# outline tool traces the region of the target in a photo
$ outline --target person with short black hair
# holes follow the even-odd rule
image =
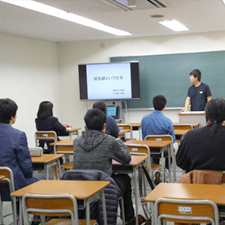
[[[106,129],[105,133],[110,135],[116,138],[118,137],[119,129],[115,121],[112,117],[107,115],[107,111],[106,104],[104,102],[100,101],[95,103],[94,102],[93,108],[97,108],[103,111],[106,115]]]
[[[143,117],[141,122],[142,134],[142,139],[144,140],[147,135],[162,134],[167,134],[171,135],[173,139],[173,143],[176,141],[175,137],[173,125],[171,120],[165,116],[162,113],[165,108],[167,102],[166,98],[162,95],[159,95],[154,97],[152,102],[155,110],[151,113]],[[157,164],[159,164],[159,158],[153,157],[152,158],[152,163]],[[168,160],[166,160],[166,165],[168,168]]]
[[[0,165],[9,167],[13,171],[15,190],[17,190],[37,181],[39,180],[33,176],[32,162],[27,143],[26,133],[12,127],[16,120],[16,113],[18,108],[16,103],[12,100],[7,98],[5,99],[0,99]]]
[[[53,104],[49,101],[44,101],[40,103],[37,115],[37,118],[35,119],[36,127],[37,131],[55,131],[58,136],[67,136],[70,134],[66,131],[69,131],[69,129],[62,125],[57,118],[53,116]],[[43,148],[45,154],[46,153],[52,153],[53,151],[53,146],[48,145],[53,141],[39,141],[39,146]]]
[[[125,218],[126,222],[132,221],[130,220],[134,218],[134,212],[131,195],[131,190],[130,177],[126,174],[112,174],[112,161],[113,159],[123,164],[127,164],[131,161],[131,157],[129,151],[124,143],[120,140],[118,140],[113,137],[108,135],[104,132],[106,127],[106,115],[101,109],[95,108],[87,111],[86,116],[85,114],[84,119],[86,126],[86,131],[83,131],[81,136],[76,138],[73,143],[74,152],[73,165],[73,169],[91,169],[100,170],[106,173],[113,178],[119,187],[121,191],[122,195],[124,199],[125,211]],[[132,220],[133,222],[136,220]]]
[[[187,111],[189,106],[190,104],[191,106],[191,111],[204,111],[206,103],[211,100],[211,94],[212,96],[210,89],[208,85],[201,82],[201,74],[200,70],[196,69],[191,72],[190,73],[190,81],[193,85],[190,87],[189,87],[186,100],[184,109],[181,110],[181,112]]]
[[[206,126],[201,128],[192,130],[186,133],[179,147],[176,157],[176,161],[178,166],[187,172],[191,171],[195,169],[219,170],[221,171],[225,170],[225,150],[225,127],[222,126],[223,121],[225,121],[225,100],[220,98],[215,98],[208,102],[205,109],[207,122]]]

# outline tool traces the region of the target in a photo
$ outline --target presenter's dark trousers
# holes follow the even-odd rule
[[[132,196],[131,181],[130,177],[126,174],[113,174],[112,177],[115,181],[119,187],[121,191],[122,196],[124,200],[125,218],[126,223],[128,221],[134,217],[134,210],[132,200]]]

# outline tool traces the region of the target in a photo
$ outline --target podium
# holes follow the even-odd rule
[[[191,111],[189,112],[182,112],[178,113],[179,117],[179,122],[182,123],[192,123],[196,122],[200,123],[199,127],[202,127],[206,125],[205,111]]]

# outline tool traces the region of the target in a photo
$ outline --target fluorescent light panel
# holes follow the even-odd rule
[[[189,29],[179,22],[175,20],[171,20],[173,21],[166,21],[158,22],[161,24],[169,28],[170,29],[174,30],[175,31],[185,31],[189,30]]]
[[[65,11],[46,5],[41,3],[30,0],[0,0],[2,2],[8,3],[14,5],[28,9],[39,12],[56,17],[62,19],[72,22],[76,23],[89,27],[99,30],[109,33],[119,36],[122,36],[133,35],[128,32],[117,29],[92,20],[86,18],[75,14],[69,13]]]

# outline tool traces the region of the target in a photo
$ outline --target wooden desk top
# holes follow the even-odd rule
[[[189,130],[184,130],[180,129],[182,130],[176,129],[174,131],[175,135],[181,135],[182,136],[186,134]]]
[[[53,146],[57,144],[64,145],[73,145],[73,141],[75,140],[69,139],[64,139],[66,140],[62,140],[52,143],[50,143],[50,145],[54,145]]]
[[[181,122],[183,123],[177,122],[173,122],[173,125],[188,125],[189,124],[193,126],[193,127],[197,127],[201,124],[196,122],[194,123],[186,122],[188,123]]]
[[[81,128],[71,128],[71,129],[66,132],[70,132],[69,133],[76,131],[81,130]]]
[[[16,197],[21,197],[26,194],[68,194],[73,195],[76,199],[83,200],[90,198],[92,196],[105,187],[111,182],[107,181],[85,181],[63,180],[41,180],[39,181],[34,183],[16,191],[11,193],[11,196]]]
[[[127,141],[123,144],[138,144],[147,145],[148,147],[157,148],[161,148],[166,146],[172,143],[171,141],[152,141],[136,140],[130,140],[128,141]]]
[[[0,180],[4,179],[6,177],[4,175],[0,175]]]
[[[122,164],[114,160],[112,162],[113,165],[120,166],[134,166],[138,165],[148,158],[148,156],[144,155],[131,155],[131,162],[128,164]]]
[[[177,114],[183,116],[189,115],[187,116],[194,115],[205,115],[205,111],[193,111],[189,112],[181,112]]]
[[[118,134],[118,136],[122,135],[126,133],[130,132],[130,130],[120,130]]]
[[[137,128],[141,127],[141,123],[118,123],[116,124],[122,126],[128,124],[132,126],[133,127],[139,127]]]
[[[36,164],[41,163],[48,163],[60,158],[64,156],[64,154],[43,154],[42,156],[32,157],[31,156],[32,163],[38,163]]]
[[[196,199],[200,200],[205,199],[210,200],[214,202],[218,205],[223,206],[225,205],[225,185],[218,185],[196,184],[190,184],[168,183],[159,183],[161,184],[157,185],[155,189],[149,193],[145,199],[146,202],[154,202],[159,198],[179,198],[192,199]]]

